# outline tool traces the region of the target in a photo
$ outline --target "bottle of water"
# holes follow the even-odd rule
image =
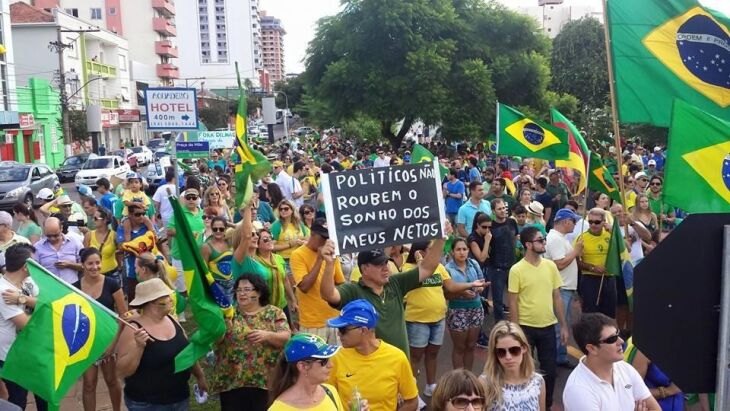
[[[356,385],[353,391],[353,393],[351,402],[350,407],[350,411],[361,411],[361,407],[362,397]]]

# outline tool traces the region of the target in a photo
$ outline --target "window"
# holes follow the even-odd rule
[[[65,11],[66,13],[71,15],[75,17],[79,17],[78,13],[78,9],[76,8],[69,8],[65,9]]]
[[[110,7],[108,12],[110,16],[111,15],[116,15],[117,11],[115,7]]]
[[[118,57],[118,66],[121,71],[126,71],[127,69],[127,60],[126,55],[122,54],[119,54]]]
[[[101,20],[102,18],[102,13],[101,8],[92,8],[90,9],[91,15],[91,19],[94,20]]]

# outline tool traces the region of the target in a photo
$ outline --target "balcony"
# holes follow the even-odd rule
[[[118,101],[115,99],[99,99],[99,101],[100,105],[104,108],[111,109],[116,109],[120,106],[119,105]]]
[[[176,15],[174,2],[169,0],[152,0],[152,7],[160,13],[165,16],[170,17]]]
[[[179,68],[173,64],[165,63],[157,64],[156,68],[157,76],[163,78],[169,78],[174,79],[179,78]]]
[[[86,69],[89,75],[99,76],[103,78],[112,78],[116,77],[117,73],[117,68],[113,66],[101,63],[91,60],[86,60]]]
[[[169,20],[163,17],[154,17],[153,20],[153,30],[165,36],[172,37],[176,37],[176,26]]]
[[[174,46],[172,42],[168,40],[155,41],[155,50],[156,54],[164,57],[177,58],[178,56],[178,48]]]

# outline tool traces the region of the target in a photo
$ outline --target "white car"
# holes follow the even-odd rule
[[[75,176],[75,185],[77,189],[82,184],[95,188],[97,180],[103,177],[111,180],[112,175],[124,180],[127,174],[131,171],[129,166],[120,156],[102,156],[88,160]]]
[[[154,161],[154,153],[148,147],[144,146],[140,146],[131,148],[132,154],[128,157],[135,157],[138,165],[148,165]]]

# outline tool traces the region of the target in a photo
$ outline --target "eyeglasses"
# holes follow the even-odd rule
[[[650,183],[650,186],[656,186],[658,187],[662,185],[662,183],[654,182],[655,183]]]
[[[509,351],[510,356],[514,357],[522,354],[522,347],[520,346],[511,346],[513,347],[505,348],[496,348],[495,352],[498,358],[502,358],[506,357],[506,356]]]
[[[603,221],[601,220],[588,220],[589,224],[594,225],[599,225],[603,224]]]
[[[456,397],[449,400],[453,407],[457,409],[466,409],[470,404],[475,410],[479,410],[483,409],[485,401],[483,397],[478,397],[470,399],[463,397]]]
[[[145,215],[145,213],[134,213],[133,215],[136,217],[141,217]]]
[[[546,238],[541,238],[533,240],[530,242],[534,243],[538,242],[540,243],[544,243],[542,244],[546,243]]]
[[[610,336],[604,339],[598,341],[600,345],[601,344],[614,344],[619,340],[620,336],[619,332],[615,334]]]
[[[189,201],[195,201],[199,199],[198,195],[191,194],[193,195],[187,195],[186,194],[185,199]]]
[[[213,231],[211,232],[219,232],[221,233],[225,232],[226,228],[224,227],[214,227],[210,229]]]
[[[342,335],[344,335],[348,333],[349,331],[357,329],[362,327],[340,327],[339,329],[338,327],[338,332]]]
[[[491,227],[491,225],[483,225],[481,226],[480,227],[480,228],[485,229],[490,229]]]
[[[256,289],[252,287],[245,287],[243,288],[239,288],[234,291],[239,294],[255,291]]]
[[[320,366],[324,367],[328,364],[329,360],[329,358],[324,358],[320,359],[313,359],[305,360],[304,362],[308,364],[318,363],[321,365]]]

